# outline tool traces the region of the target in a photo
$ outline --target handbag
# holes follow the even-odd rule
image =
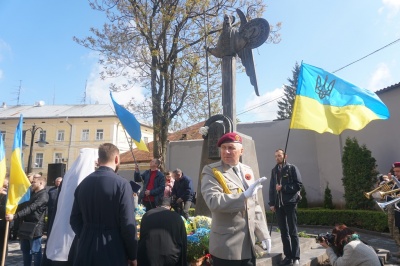
[[[27,239],[32,240],[34,236],[34,234],[39,223],[40,222],[34,223],[36,222],[25,222],[25,221],[19,226],[18,233],[18,237],[21,239]]]

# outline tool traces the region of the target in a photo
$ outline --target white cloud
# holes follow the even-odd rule
[[[383,7],[379,8],[378,12],[381,14],[385,11],[387,11],[387,15],[389,19],[393,18],[394,17],[399,13],[400,9],[400,1],[398,0],[382,0]]]
[[[107,103],[111,104],[111,100],[109,95],[110,89],[110,85],[113,83],[117,85],[121,85],[126,83],[126,78],[124,77],[110,78],[102,79],[99,74],[102,70],[102,66],[97,63],[93,65],[93,66],[87,82],[86,95],[88,100],[93,104],[97,102],[100,103]],[[119,104],[123,105],[127,103],[134,97],[136,101],[141,102],[144,100],[143,90],[144,89],[138,86],[135,86],[125,91],[119,92],[113,92],[113,97]]]
[[[382,89],[386,87],[390,84],[392,78],[391,75],[390,69],[387,65],[387,64],[383,63],[379,64],[374,72],[371,77],[368,83],[368,89],[372,91],[376,91]]]
[[[237,113],[240,121],[243,122],[268,121],[273,120],[277,118],[277,113],[278,109],[277,100],[283,96],[283,88],[277,88],[272,91],[266,93],[258,97],[254,93],[251,99],[246,101],[244,110],[251,110],[245,113],[239,114],[244,111],[239,109]]]

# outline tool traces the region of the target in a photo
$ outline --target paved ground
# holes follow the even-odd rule
[[[360,235],[361,239],[377,249],[382,249],[389,250],[391,253],[399,251],[394,241],[389,234],[383,233],[373,232],[360,229],[356,229]],[[10,241],[8,244],[8,253],[6,258],[5,265],[12,266],[22,266],[22,254],[19,248],[19,241]],[[332,228],[331,227],[311,226],[299,226],[299,232],[305,232],[309,234],[316,234],[330,232]],[[385,266],[391,266],[400,265],[400,260],[398,263],[395,259],[391,259]],[[272,234],[278,234],[274,229]]]

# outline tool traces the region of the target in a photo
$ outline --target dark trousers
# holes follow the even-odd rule
[[[142,203],[145,207],[146,208],[146,212],[152,209],[157,207],[154,201],[144,201],[143,199]]]
[[[281,234],[281,238],[283,246],[284,256],[293,259],[300,259],[300,253],[299,240],[297,228],[297,204],[289,204],[278,208],[276,211],[277,220],[278,224]]]
[[[252,258],[243,260],[227,260],[218,258],[214,256],[212,256],[213,266],[256,266],[256,258],[253,256]]]

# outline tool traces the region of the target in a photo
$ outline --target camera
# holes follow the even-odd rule
[[[319,243],[326,241],[329,246],[333,246],[335,245],[334,241],[335,243],[335,235],[334,235],[330,233],[326,233],[324,234],[318,234],[318,236],[316,238],[316,242]]]

